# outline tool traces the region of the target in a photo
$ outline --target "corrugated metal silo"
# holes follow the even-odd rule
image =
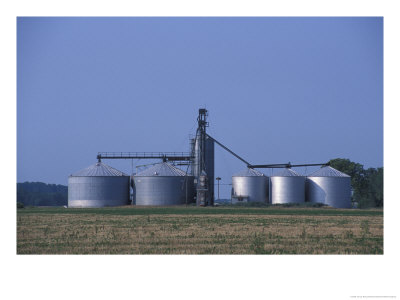
[[[308,176],[306,185],[307,191],[307,201],[315,203],[322,203],[337,208],[351,208],[351,178],[350,176],[335,169],[329,166],[325,166]]]
[[[94,207],[117,206],[127,205],[129,203],[130,181],[130,177],[127,175],[111,167],[100,162],[97,163],[71,175],[68,179],[68,207]]]
[[[136,205],[176,205],[190,203],[194,202],[194,187],[193,185],[194,177],[189,175],[185,172],[167,163],[163,162],[155,165],[135,175],[134,177],[135,193],[136,191],[135,199]]]
[[[243,199],[243,201],[252,202],[268,202],[268,194],[269,178],[262,173],[256,170],[249,168],[233,175],[232,178],[232,201],[240,199]]]
[[[286,168],[277,174],[270,177],[271,189],[271,203],[274,204],[297,203],[301,203],[305,202],[305,178],[297,173],[293,169]]]

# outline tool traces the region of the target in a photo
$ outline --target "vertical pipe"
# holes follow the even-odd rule
[[[270,205],[272,203],[271,194],[272,196],[271,189],[271,177],[268,178],[269,190],[269,194],[268,192],[269,196],[269,197],[268,201]]]
[[[218,181],[218,201],[219,199],[219,179]]]

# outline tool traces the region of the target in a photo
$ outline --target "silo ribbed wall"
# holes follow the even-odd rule
[[[140,176],[134,177],[135,191],[136,195],[135,196],[136,205],[151,205],[158,206],[188,204],[193,202],[194,198],[194,188],[193,183],[194,177],[192,176]],[[187,187],[187,194],[186,191],[186,185]]]
[[[274,204],[299,203],[305,202],[305,178],[301,176],[270,176],[271,199],[271,203]]]
[[[232,190],[233,196],[243,196],[247,197],[248,202],[268,202],[268,177],[264,176],[246,176],[238,177],[234,176],[232,179]]]
[[[332,207],[339,208],[351,208],[351,177],[308,177],[306,185],[307,185],[307,201],[314,203],[321,203]]]
[[[105,177],[97,176],[70,176],[68,180],[68,207],[94,207],[117,206],[127,205],[129,202],[129,194],[130,190],[129,183],[129,176],[103,176]]]

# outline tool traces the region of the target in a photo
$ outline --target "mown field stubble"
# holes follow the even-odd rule
[[[23,254],[383,254],[383,210],[345,210],[322,208],[210,208],[180,207],[154,208],[125,207],[121,208],[86,209],[40,208],[28,208],[17,210],[17,254]]]

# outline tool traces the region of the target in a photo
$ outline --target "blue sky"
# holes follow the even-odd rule
[[[210,134],[253,164],[290,162],[295,163],[320,163],[336,157],[348,158],[367,167],[383,167],[383,18],[237,18],[17,18],[17,182],[38,181],[67,184],[68,175],[94,163],[98,151],[187,151],[189,147],[189,134],[194,133],[198,108],[205,107],[209,110]],[[222,177],[222,183],[230,184],[232,174],[246,166],[216,145],[216,176]],[[129,173],[132,168],[131,161],[104,161],[112,166]],[[221,189],[221,196],[229,197],[230,186]],[[299,173],[312,171],[300,168]],[[139,165],[148,161],[134,161]]]

